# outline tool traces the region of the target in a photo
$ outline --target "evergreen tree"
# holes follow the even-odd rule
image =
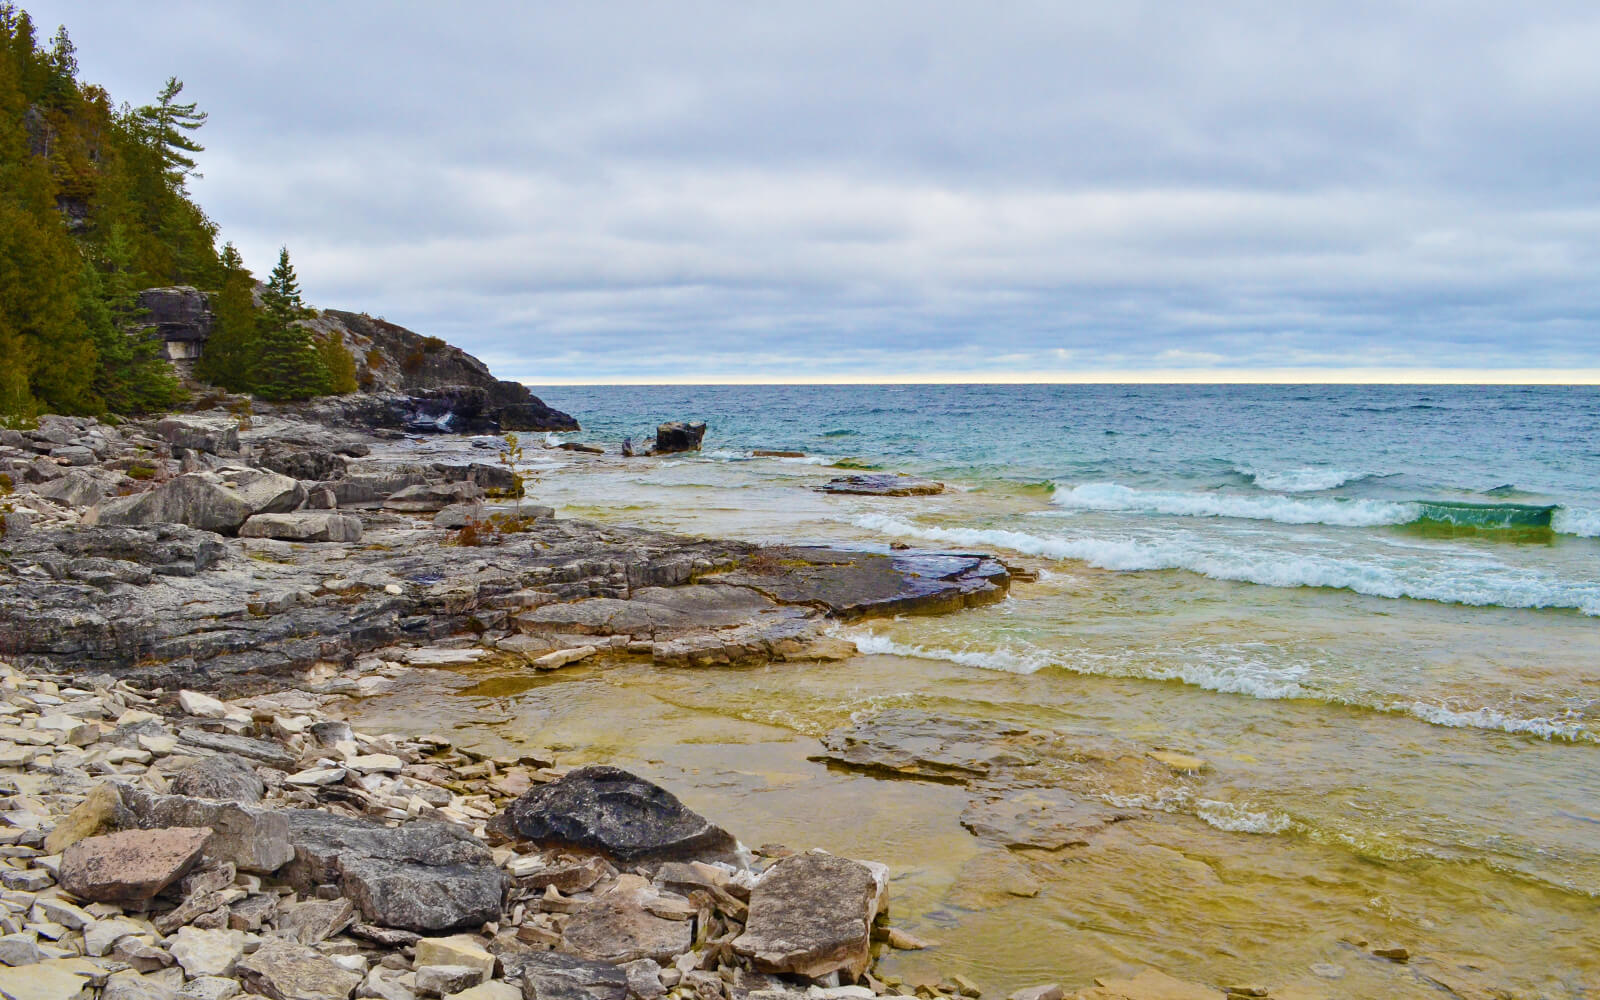
[[[264,318],[254,304],[254,278],[246,268],[232,242],[224,245],[221,259],[223,274],[220,291],[213,297],[213,329],[194,371],[199,378],[233,392],[253,391],[259,356],[259,337]]]
[[[209,113],[198,111],[196,103],[178,104],[175,100],[185,85],[175,77],[169,77],[158,98],[158,104],[139,107],[136,115],[161,159],[166,176],[176,186],[180,186],[188,175],[201,176],[195,171],[196,163],[188,154],[203,151],[203,147],[190,134],[206,123]]]
[[[313,344],[310,329],[300,321],[306,313],[296,277],[287,249],[283,248],[262,296],[265,312],[261,325],[255,393],[269,400],[306,399],[326,391],[330,379],[321,357]]]
[[[97,348],[98,368],[94,385],[103,407],[115,413],[139,413],[168,408],[182,401],[185,396],[149,327],[142,322],[146,312],[140,305],[132,268],[133,250],[120,226],[114,226],[105,249],[104,274],[86,261],[79,302],[79,317]]]

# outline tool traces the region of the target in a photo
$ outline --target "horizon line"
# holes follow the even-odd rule
[[[1127,385],[1489,385],[1600,386],[1600,369],[1350,369],[1291,369],[1114,371],[1079,373],[1047,372],[980,372],[931,374],[877,373],[871,375],[774,377],[765,375],[621,376],[613,378],[515,378],[522,385],[543,387],[590,386],[927,385]]]

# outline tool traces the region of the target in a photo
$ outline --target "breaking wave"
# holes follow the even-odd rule
[[[1375,478],[1374,474],[1350,471],[1327,467],[1308,466],[1284,470],[1261,470],[1246,466],[1236,466],[1234,471],[1251,480],[1257,486],[1266,490],[1291,493],[1325,491],[1367,478]]]
[[[1477,606],[1568,609],[1600,617],[1600,580],[1564,581],[1540,572],[1514,568],[1486,558],[1428,562],[1371,556],[1359,558],[1269,548],[1243,549],[1229,547],[1225,540],[1207,540],[1190,533],[1175,533],[1160,540],[1047,536],[1012,530],[931,527],[915,524],[889,515],[871,514],[854,519],[857,526],[891,535],[970,547],[995,546],[1049,558],[1081,561],[1098,568],[1117,571],[1186,570],[1219,580],[1288,588],[1303,587],[1343,589],[1375,597],[1416,599]]]

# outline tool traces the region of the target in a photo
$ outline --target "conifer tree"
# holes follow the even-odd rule
[[[259,358],[259,338],[264,318],[254,304],[254,278],[246,268],[236,248],[230,241],[224,246],[221,257],[223,276],[220,290],[213,300],[213,329],[194,371],[199,378],[233,392],[251,392],[255,387],[256,370]]]
[[[256,375],[256,393],[269,400],[306,399],[326,391],[330,378],[313,343],[310,329],[300,321],[306,313],[293,267],[287,249],[283,248],[262,296],[265,309],[259,340],[259,356]]]
[[[208,112],[198,111],[196,102],[178,104],[175,100],[185,85],[175,77],[169,77],[158,97],[158,104],[139,107],[136,116],[160,156],[166,176],[175,186],[181,186],[188,175],[200,176],[196,171],[196,162],[188,154],[203,151],[203,147],[189,134],[200,128],[208,119]]]

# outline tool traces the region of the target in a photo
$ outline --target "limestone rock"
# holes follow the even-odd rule
[[[60,878],[63,888],[81,899],[138,905],[144,903],[188,873],[200,859],[212,831],[206,828],[175,827],[170,829],[125,831],[81,840],[67,849],[61,861]]]
[[[945,491],[944,483],[901,474],[860,474],[836,478],[817,488],[823,492],[842,494],[856,494],[882,496],[903,496],[936,495]]]
[[[282,874],[304,892],[322,884],[337,883],[371,923],[425,933],[453,930],[498,919],[507,876],[496,866],[487,847],[454,824],[420,820],[397,828],[312,810],[287,812],[295,858]]]
[[[229,467],[217,471],[220,479],[255,515],[287,513],[297,510],[307,499],[307,490],[299,480],[276,472],[250,467]]]
[[[231,975],[244,952],[244,933],[236,930],[205,930],[192,927],[183,927],[178,930],[169,950],[188,977]]]
[[[416,966],[464,966],[478,970],[485,979],[493,975],[496,963],[494,955],[487,951],[474,936],[462,934],[439,938],[423,938],[416,943],[415,962]]]
[[[498,981],[490,981],[450,995],[447,1000],[522,1000],[522,991],[519,987],[509,983]]]
[[[533,841],[543,846],[596,851],[623,865],[692,859],[717,860],[733,857],[737,845],[732,835],[686,807],[668,791],[617,767],[594,765],[574,770],[560,779],[524,793],[492,821],[492,828],[510,837]]]
[[[440,997],[458,993],[481,984],[485,977],[481,969],[466,966],[444,965],[419,965],[416,971],[416,989],[419,994]]]
[[[482,521],[484,517],[484,509],[481,503],[456,503],[443,508],[434,515],[433,522],[435,526],[447,529],[459,529],[472,522]]]
[[[1223,1000],[1224,994],[1219,990],[1176,979],[1154,969],[1146,969],[1130,979],[1096,978],[1096,989],[1088,991],[1083,995],[1094,1000]]]
[[[251,514],[250,508],[213,478],[203,474],[185,474],[177,477],[145,493],[105,501],[90,510],[85,517],[86,523],[111,526],[173,523],[225,534],[234,534]]]
[[[471,481],[448,483],[424,483],[406,487],[390,495],[383,503],[385,509],[403,512],[438,512],[451,505],[473,502],[481,498],[484,491]]]
[[[36,938],[33,934],[21,933],[0,935],[0,964],[13,967],[35,964],[44,958]]]
[[[154,832],[169,827],[208,827],[214,834],[208,847],[208,855],[215,860],[234,863],[240,871],[268,874],[275,872],[294,857],[286,814],[251,805],[178,795],[157,795],[135,788],[124,791],[124,799],[138,818],[140,825]]]
[[[815,979],[837,972],[852,980],[859,978],[870,962],[870,928],[884,902],[887,870],[816,851],[782,859],[764,874],[752,893],[745,932],[733,941],[734,951],[751,958],[760,971],[795,974]]]
[[[251,991],[274,1000],[346,1000],[362,981],[361,975],[341,968],[329,959],[313,949],[278,938],[270,938],[258,950],[238,963],[238,974],[241,981]]]
[[[509,979],[514,968],[522,979],[524,1000],[627,1000],[629,979],[623,970],[609,963],[593,961],[554,952],[521,952],[508,961],[508,956],[501,955]]]
[[[616,887],[572,915],[563,932],[564,950],[585,958],[616,963],[648,959],[668,963],[676,956],[690,950],[693,944],[693,924],[687,919],[671,919],[655,915],[649,907],[659,894],[637,876],[625,875]],[[679,899],[687,907],[687,900]]]
[[[22,968],[0,968],[0,995],[10,1000],[85,1000],[93,995],[89,985],[89,978],[104,974],[95,963],[79,958],[45,960]]]
[[[1087,846],[1092,836],[1111,824],[1129,818],[1132,814],[1100,805],[1058,788],[1027,788],[1009,792],[995,798],[970,802],[960,817],[960,823],[975,835],[1011,848],[1030,847],[1056,851],[1071,846]]]
[[[172,779],[171,790],[178,795],[247,804],[259,802],[265,793],[265,784],[252,767],[241,759],[232,755],[220,754],[215,756],[201,759],[179,771]]]
[[[45,840],[45,850],[50,854],[60,854],[73,844],[85,839],[133,827],[137,823],[134,814],[124,805],[118,787],[113,782],[105,782],[94,787],[82,802],[57,824]]]
[[[205,418],[193,416],[168,416],[156,424],[156,433],[174,447],[215,454],[237,454],[239,447],[238,421],[224,418]]]
[[[274,513],[258,514],[249,518],[238,531],[242,537],[270,538],[290,541],[313,542],[355,542],[360,540],[362,532],[361,521],[353,516],[327,511],[297,511],[290,513]]]
[[[343,931],[353,923],[356,917],[355,906],[347,899],[332,900],[316,900],[299,902],[280,913],[277,925],[280,935],[307,945],[315,945]]]
[[[101,995],[101,1000],[175,1000],[176,993],[159,980],[132,970],[127,970],[113,974],[109,977]]]

